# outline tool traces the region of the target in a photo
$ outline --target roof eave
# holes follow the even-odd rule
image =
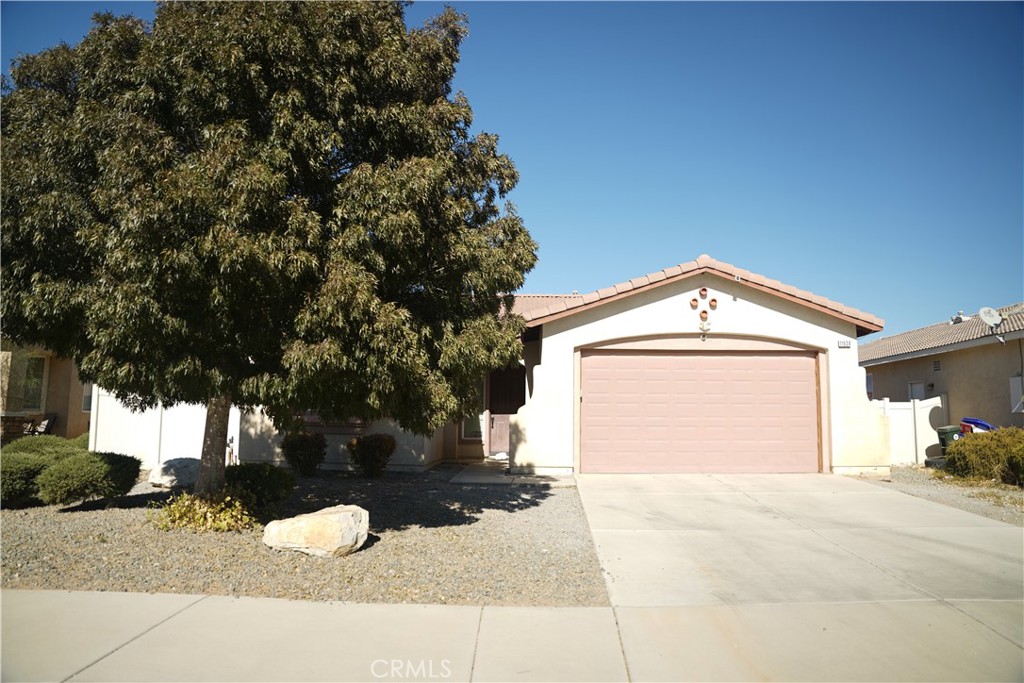
[[[998,337],[1002,337],[1004,341],[1010,341],[1024,339],[1024,330],[1018,330],[1002,334],[997,331],[985,336],[974,339],[897,354],[880,357],[865,361],[859,361],[859,365],[864,368],[890,363],[942,354],[975,347],[999,343]]]

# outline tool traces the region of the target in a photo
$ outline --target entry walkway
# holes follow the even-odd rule
[[[572,474],[560,475],[514,475],[508,473],[508,463],[496,460],[486,460],[470,463],[449,481],[454,484],[484,485],[544,486],[554,488],[576,487],[576,482]]]

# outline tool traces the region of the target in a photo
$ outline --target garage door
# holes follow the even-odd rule
[[[720,473],[819,472],[818,398],[815,355],[811,353],[713,353],[593,351],[581,355],[581,428],[580,455],[582,472],[632,472],[661,473],[716,472]]]

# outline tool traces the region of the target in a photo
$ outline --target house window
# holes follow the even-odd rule
[[[1010,401],[1012,413],[1024,413],[1024,379],[1020,376],[1009,377],[1010,383]]]
[[[45,403],[46,357],[42,356],[29,356],[25,362],[25,371],[22,395],[21,412],[42,412]]]
[[[93,385],[90,381],[89,383],[83,383],[82,410],[84,412],[91,412],[91,406],[93,389]]]
[[[481,390],[477,398],[477,410],[475,415],[472,415],[461,420],[459,427],[459,437],[460,441],[478,442],[483,442],[483,427],[486,417],[484,403],[485,387],[481,387]]]
[[[873,375],[870,373],[866,373],[866,385],[867,395],[869,399],[873,399]]]
[[[370,423],[359,418],[337,419],[325,419],[316,412],[307,410],[300,414],[293,415],[294,420],[301,422],[303,428],[312,433],[321,433],[327,435],[340,435],[348,438],[363,435]]]

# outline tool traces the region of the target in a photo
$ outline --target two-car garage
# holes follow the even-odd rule
[[[865,372],[858,366],[857,338],[882,329],[882,320],[826,298],[702,255],[698,259],[585,294],[516,296],[516,310],[527,324],[523,337],[523,368],[526,379],[526,400],[510,418],[509,469],[515,473],[801,473],[878,471],[888,456],[886,419],[867,397]]]
[[[814,352],[672,352],[591,350],[582,352],[580,367],[580,471],[585,473],[818,472],[821,468],[820,429],[817,360]]]

